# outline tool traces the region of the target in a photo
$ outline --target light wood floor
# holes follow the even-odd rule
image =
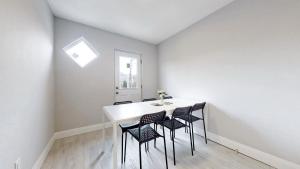
[[[112,147],[111,138],[112,129],[105,129],[107,130],[97,131],[61,139],[56,141],[44,163],[42,169],[110,169],[112,165],[111,158]],[[169,168],[172,169],[273,169],[273,168],[260,162],[243,155],[210,141],[209,141],[207,146],[202,137],[195,135],[195,139],[196,151],[194,156],[191,155],[189,137],[183,130],[176,131],[176,141],[175,145],[176,151],[177,165],[173,166],[172,147],[168,130],[166,130],[167,135],[166,139],[167,143],[168,159]],[[159,139],[157,142],[157,150],[153,146],[153,142],[150,143],[150,152],[142,151],[143,169],[165,169],[165,162],[163,144],[163,140]],[[126,169],[139,169],[138,143],[128,135],[127,156],[126,165],[121,165],[120,159],[118,160],[119,168]],[[105,132],[107,137],[103,138],[103,132]]]

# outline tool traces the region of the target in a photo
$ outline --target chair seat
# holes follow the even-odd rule
[[[139,128],[129,129],[128,132],[136,139],[137,139],[138,142],[143,143],[147,142],[159,137],[162,137],[159,133],[154,130],[150,125],[148,125],[141,127],[141,129],[140,134],[141,138],[139,138]]]
[[[130,129],[137,128],[139,127],[139,122],[134,122],[136,123],[127,123],[121,124],[119,125],[122,130],[122,132],[126,132]]]
[[[181,119],[185,121],[187,121],[191,123],[199,120],[203,120],[203,118],[200,118],[193,115],[185,115],[187,116],[178,117]]]
[[[175,119],[170,119],[172,120],[167,120],[163,122],[163,125],[169,129],[172,130],[178,129],[184,127],[185,127],[187,126],[183,123]],[[173,123],[172,125],[173,122],[174,120],[174,129],[173,127]]]

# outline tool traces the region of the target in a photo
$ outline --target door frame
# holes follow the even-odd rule
[[[114,87],[114,103],[116,100],[116,79],[115,81],[116,77],[116,51],[120,52],[124,52],[138,55],[140,56],[140,81],[141,99],[140,101],[142,101],[143,97],[143,55],[141,53],[125,50],[117,48],[114,48],[114,81],[113,85],[114,83],[113,89]]]

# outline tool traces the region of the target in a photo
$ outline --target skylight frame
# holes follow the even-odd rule
[[[72,42],[63,48],[64,52],[76,63],[82,68],[83,68],[99,57],[100,54],[99,53],[93,46],[91,43],[87,41],[84,37],[81,37],[76,40]],[[69,54],[69,50],[70,50],[83,42],[94,55],[96,57],[91,58],[90,60],[85,63],[81,63],[75,58],[74,57],[74,56]],[[85,57],[83,56],[78,56],[81,57]]]

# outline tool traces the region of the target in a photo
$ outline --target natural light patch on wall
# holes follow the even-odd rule
[[[85,38],[81,37],[73,42],[67,46],[63,48],[63,49],[70,58],[76,62],[79,66],[83,68],[84,67],[92,61],[97,58],[99,54]]]

